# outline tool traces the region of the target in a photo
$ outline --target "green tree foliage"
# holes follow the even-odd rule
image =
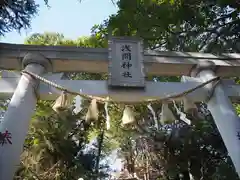
[[[13,30],[17,30],[19,31],[24,28],[29,28],[30,26],[31,19],[37,14],[39,6],[35,1],[31,0],[1,0],[0,5],[0,18],[1,16],[0,23],[0,36],[4,35],[4,34]],[[47,6],[48,1],[49,0],[44,0]]]
[[[50,110],[51,108],[45,102],[40,102],[38,105],[36,116],[32,119],[32,123],[25,144],[25,149],[22,155],[22,166],[16,174],[17,179],[30,179],[36,176],[40,179],[77,179],[85,176],[89,177],[90,174],[93,173],[95,156],[91,154],[84,154],[83,151],[88,141],[87,136],[88,128],[83,120],[83,116],[81,113],[77,115],[73,114],[70,110],[63,112],[58,115]]]
[[[105,33],[111,31],[113,34],[122,36],[125,35],[135,35],[143,38],[145,42],[146,47],[153,49],[159,48],[163,50],[190,51],[197,51],[214,52],[218,53],[223,51],[238,52],[239,26],[239,3],[233,0],[229,1],[223,0],[219,1],[205,0],[196,1],[180,0],[164,0],[160,1],[150,0],[143,0],[135,1],[119,0],[117,3],[119,10],[116,15],[112,15],[109,20],[100,25],[100,30],[107,26],[109,30],[105,30]]]

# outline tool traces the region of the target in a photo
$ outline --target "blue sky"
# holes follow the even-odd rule
[[[23,30],[20,35],[18,32],[11,32],[7,34],[2,38],[0,40],[1,42],[14,43],[23,43],[25,38],[29,36],[33,33],[54,32],[63,33],[65,37],[75,39],[80,36],[85,36],[90,34],[91,27],[95,24],[99,24],[109,17],[109,15],[116,13],[117,9],[116,5],[115,5],[109,0],[82,0],[81,3],[77,0],[49,0],[49,4],[51,7],[49,8],[44,5],[44,0],[36,0],[37,3],[40,4],[40,10],[38,15],[32,21],[31,25],[31,29]]]

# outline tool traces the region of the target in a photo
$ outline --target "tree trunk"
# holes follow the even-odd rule
[[[95,169],[96,177],[95,179],[97,180],[98,179],[99,171],[100,156],[101,156],[102,147],[104,135],[104,130],[102,130],[99,135],[98,138],[98,152],[96,161],[96,165]]]

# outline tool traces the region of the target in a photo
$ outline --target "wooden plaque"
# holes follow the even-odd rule
[[[109,52],[108,56],[109,60],[109,78],[108,80],[109,86],[114,87],[127,87],[144,88],[145,86],[145,78],[143,62],[144,55],[143,54],[143,44],[141,39],[139,39],[131,37],[112,37],[109,41],[109,47],[108,52]]]

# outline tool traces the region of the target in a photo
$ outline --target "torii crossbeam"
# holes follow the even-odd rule
[[[174,94],[178,94],[195,87],[204,82],[216,76],[227,77],[235,77],[240,75],[240,54],[224,54],[218,55],[199,53],[170,52],[150,51],[143,52],[143,61],[145,74],[149,75],[166,76],[182,76],[182,82],[160,82],[146,81],[144,85],[146,89],[115,89],[109,88],[107,81],[95,81],[61,80],[61,74],[51,74],[58,72],[84,72],[105,73],[109,72],[109,62],[114,55],[114,48],[118,47],[113,43],[111,53],[106,49],[54,46],[19,45],[2,43],[0,46],[0,68],[5,69],[19,70],[26,69],[36,74],[41,74],[49,72],[43,76],[73,91],[80,92],[101,97],[109,97],[119,102],[130,102],[148,99],[160,99]],[[8,109],[0,126],[0,132],[7,131],[12,134],[12,144],[6,144],[0,147],[0,179],[11,180],[19,162],[19,159],[31,116],[34,111],[37,99],[34,93],[38,90],[41,99],[48,100],[54,100],[59,95],[60,91],[41,83],[38,89],[38,81],[32,77],[15,73],[3,72],[0,82],[0,98],[4,99],[12,97]],[[240,86],[229,80],[224,80],[216,86],[213,95],[208,102],[208,95],[212,92],[212,84],[206,86],[188,95],[187,98],[194,102],[198,102],[203,101],[207,103],[217,126],[234,164],[237,172],[240,174],[240,138],[236,135],[240,134],[240,121],[229,99],[234,102],[238,102],[240,98]],[[201,65],[207,61],[209,65]],[[127,44],[124,39],[121,42]]]

